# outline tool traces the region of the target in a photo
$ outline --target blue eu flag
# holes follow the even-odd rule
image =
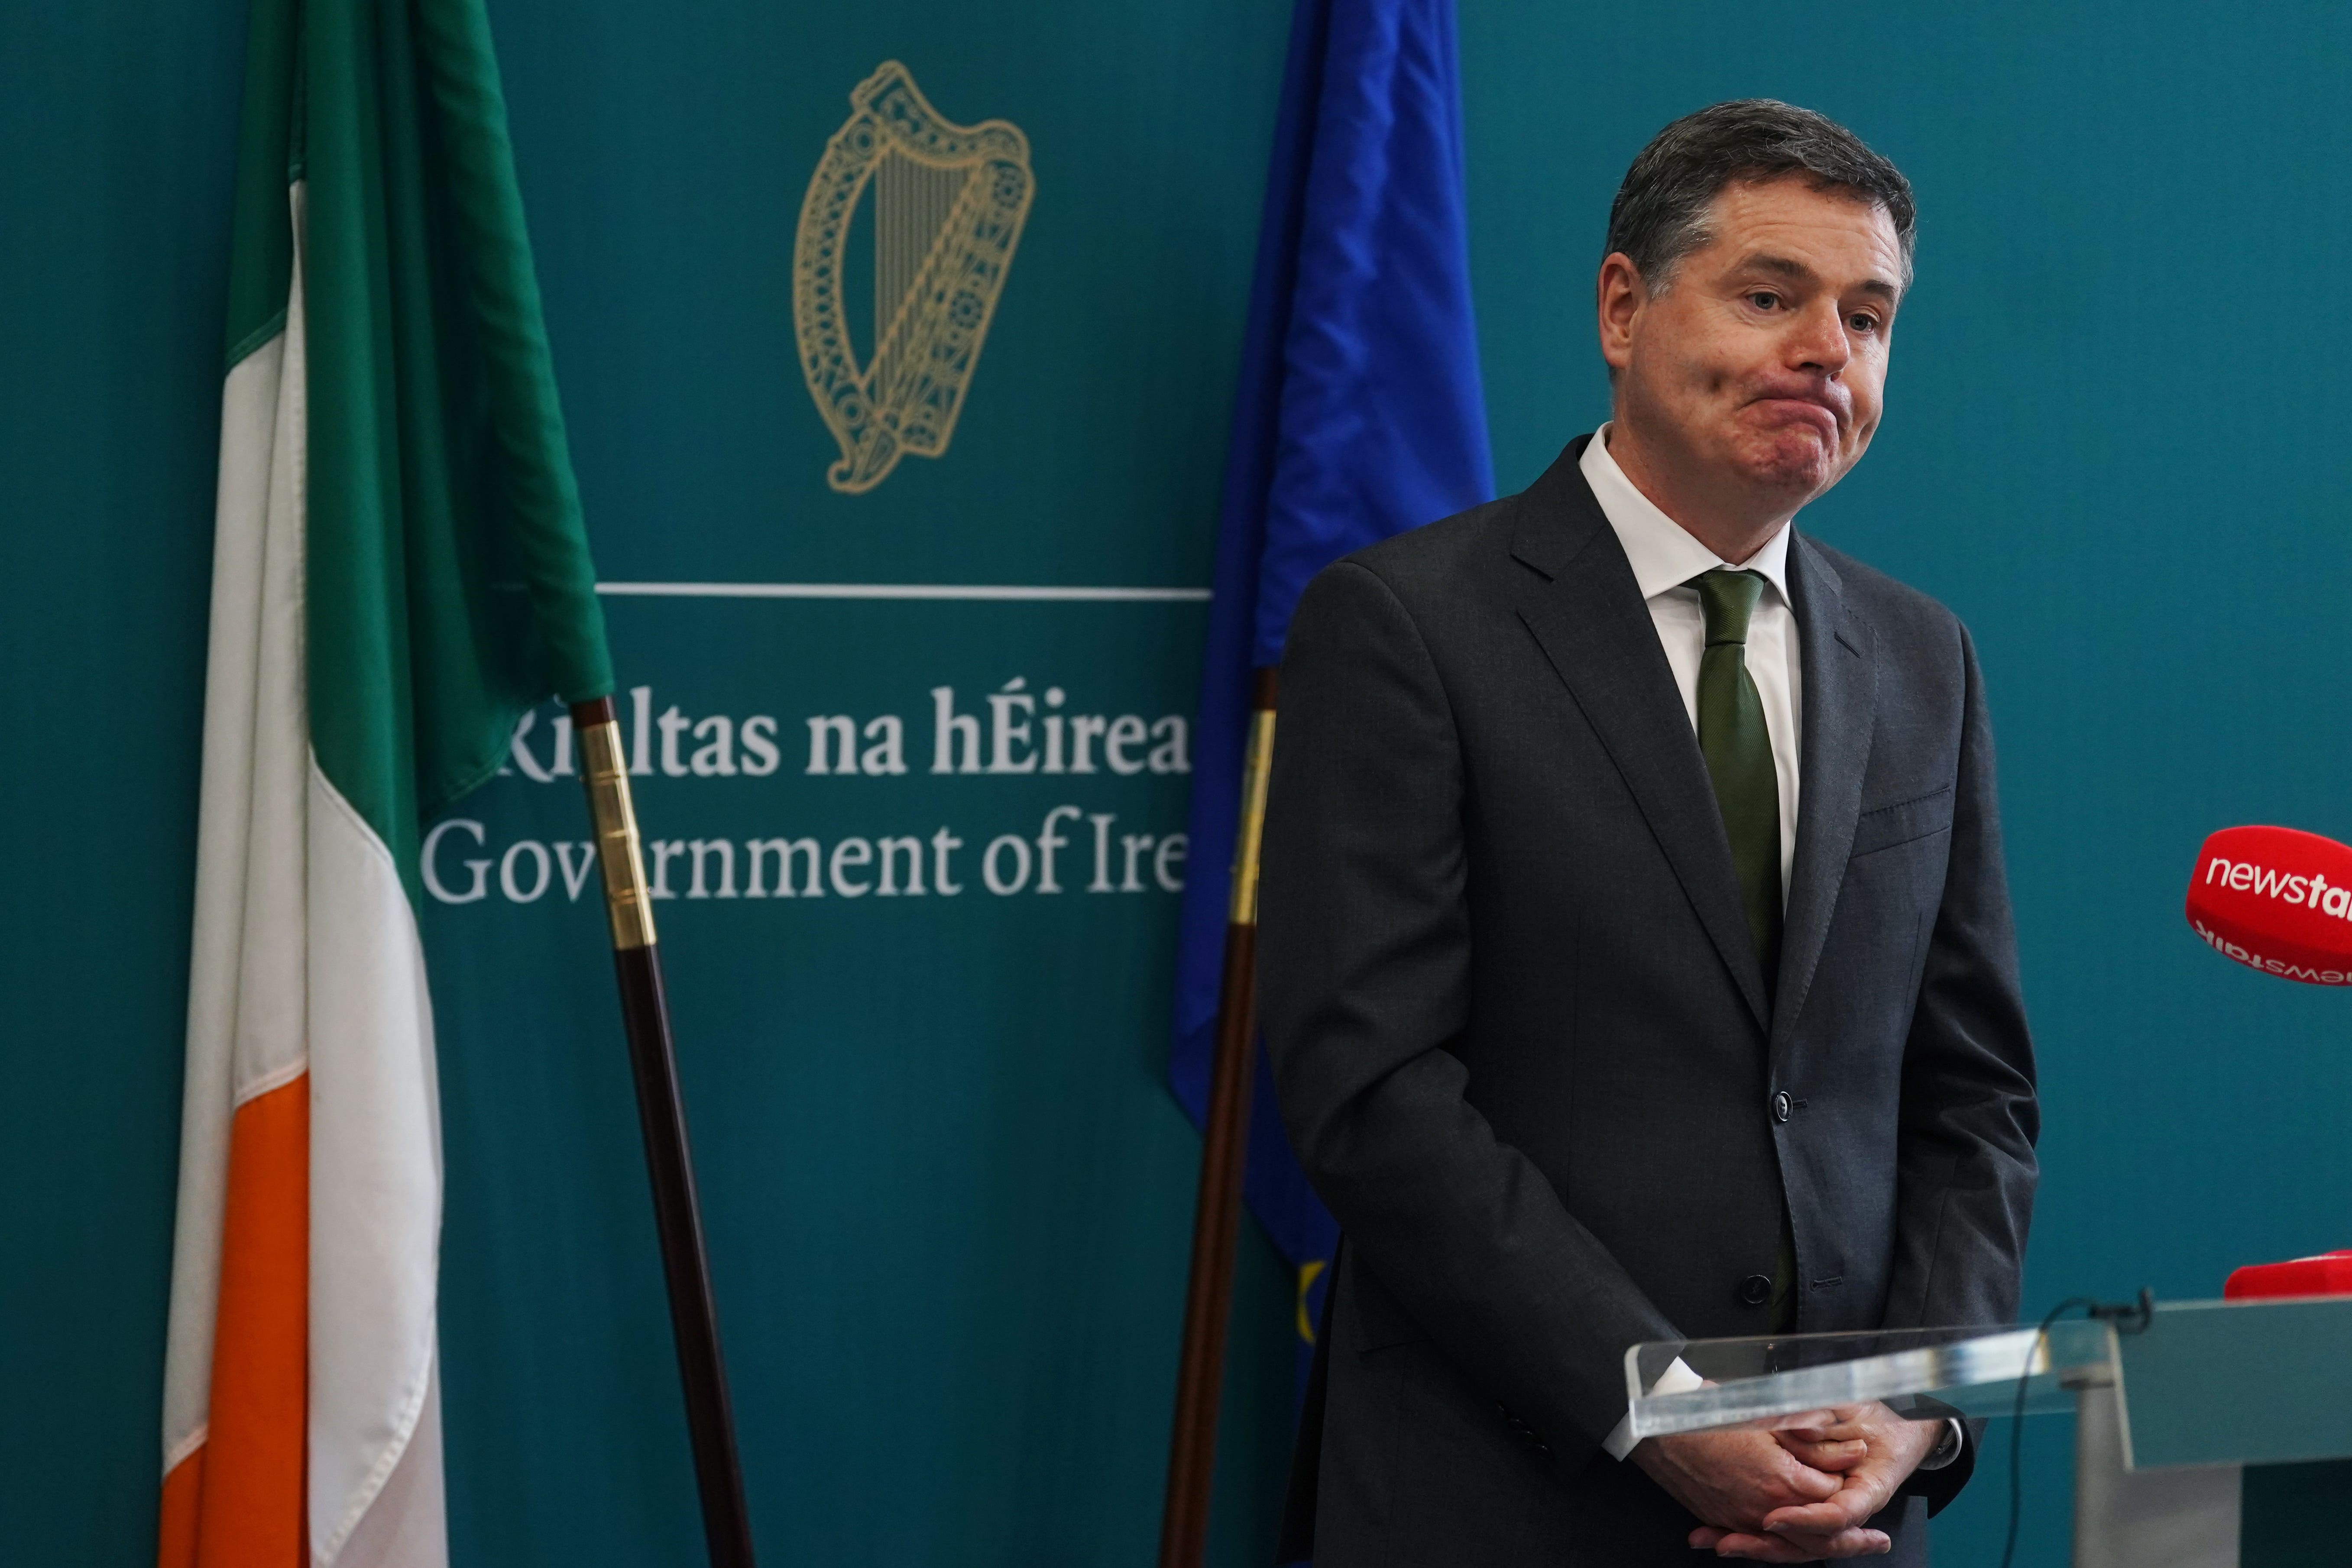
[[[1197,1124],[1205,1118],[1230,886],[1213,869],[1232,865],[1254,669],[1278,665],[1296,600],[1315,573],[1352,551],[1490,499],[1492,484],[1469,285],[1459,96],[1453,0],[1296,0],[1226,468],[1196,742],[1190,859],[1205,872],[1189,879],[1183,907],[1171,1067],[1172,1089]],[[1273,1240],[1299,1272],[1298,1331],[1311,1343],[1338,1233],[1287,1146],[1262,1051],[1257,1054],[1244,1196]]]

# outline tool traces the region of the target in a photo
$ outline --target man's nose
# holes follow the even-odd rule
[[[1797,328],[1788,346],[1790,366],[1835,378],[1852,358],[1852,346],[1844,327],[1843,312],[1835,301],[1822,301],[1799,315]]]

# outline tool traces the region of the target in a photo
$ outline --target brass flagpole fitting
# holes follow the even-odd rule
[[[604,716],[593,723],[576,727],[614,947],[620,951],[654,946],[656,939],[625,754],[617,719],[608,700],[604,705]]]
[[[1257,901],[1261,849],[1268,795],[1276,712],[1271,705],[1255,708],[1244,758],[1243,792],[1233,871],[1229,924],[1254,927],[1257,924]]]

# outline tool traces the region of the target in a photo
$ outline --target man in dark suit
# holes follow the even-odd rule
[[[1967,1479],[1975,1440],[1956,1423],[1906,1421],[1871,1405],[1810,1432],[1723,1431],[1628,1443],[1622,1353],[1634,1342],[2011,1321],[2036,1175],[2034,1079],[2000,845],[1989,719],[1969,634],[1941,605],[1791,530],[1791,516],[1851,469],[1876,428],[1895,311],[1910,281],[1914,202],[1902,174],[1835,123],[1783,104],[1721,104],[1671,125],[1635,161],[1613,205],[1597,306],[1613,415],[1526,491],[1362,551],[1318,576],[1297,609],[1286,656],[1262,886],[1261,1016],[1291,1138],[1346,1236],[1325,1342],[1321,1408],[1308,1411],[1318,1567],[1669,1564],[1702,1551],[1784,1563],[1883,1552],[1925,1563],[1925,1518]]]

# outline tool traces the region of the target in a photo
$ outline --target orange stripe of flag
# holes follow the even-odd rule
[[[238,1107],[232,1123],[206,1442],[173,1469],[163,1485],[158,1568],[296,1568],[305,1560],[304,1522],[309,1143],[309,1084],[307,1073]]]
[[[200,1445],[168,1471],[163,1483],[160,1513],[158,1568],[195,1568],[197,1525],[202,1495],[205,1447]]]

